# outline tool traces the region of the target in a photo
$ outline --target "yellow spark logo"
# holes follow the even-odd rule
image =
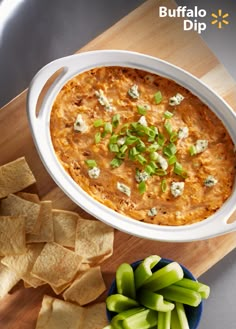
[[[222,10],[220,9],[219,8],[217,14],[213,13],[210,15],[215,19],[211,21],[212,26],[213,25],[217,24],[217,26],[220,30],[222,28],[222,24],[228,25],[230,23],[224,18],[226,18],[230,15],[228,13],[222,14]]]

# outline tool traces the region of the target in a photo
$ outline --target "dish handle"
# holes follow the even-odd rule
[[[65,57],[52,61],[41,69],[34,77],[31,82],[29,86],[27,97],[27,113],[30,124],[33,131],[37,126],[37,119],[43,115],[43,109],[48,108],[45,105],[46,102],[50,101],[52,96],[54,96],[52,91],[54,87],[59,85],[62,87],[67,80],[71,74],[71,70],[75,67],[76,63],[75,59],[76,55],[73,55]],[[40,106],[38,106],[39,101],[42,93],[44,89],[47,85],[47,82],[49,86],[48,89],[42,98],[42,102]],[[58,71],[58,76],[54,80],[50,82],[50,78],[53,78],[53,75],[57,73]]]

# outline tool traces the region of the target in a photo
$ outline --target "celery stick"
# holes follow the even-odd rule
[[[110,311],[116,312],[119,313],[126,310],[130,308],[138,307],[139,305],[137,301],[126,296],[119,294],[115,294],[108,296],[106,300],[107,309]]]
[[[171,327],[170,328],[171,320],[171,311],[167,311],[169,312],[159,312],[158,315],[158,321],[157,325],[158,329],[170,329]]]
[[[147,309],[146,309],[143,311],[139,312],[136,314],[130,316],[123,320],[123,328],[126,329],[147,329],[151,328],[156,325],[157,325],[157,320],[158,316],[156,315],[159,314],[155,311]]]
[[[118,293],[131,298],[134,299],[136,298],[136,294],[134,278],[134,273],[132,268],[131,265],[130,265],[126,263],[122,263],[118,268],[116,272],[116,281],[117,291]]]
[[[185,312],[184,305],[181,303],[176,302],[176,310],[178,317],[180,325],[180,328],[183,329],[190,329],[189,326],[187,317]]]
[[[173,285],[167,287],[157,292],[162,295],[163,295],[164,298],[170,300],[170,301],[179,302],[188,305],[196,307],[197,306],[201,303],[201,297],[199,293],[190,289],[178,286],[173,284]]]
[[[176,310],[176,306],[171,312],[171,329],[182,329],[179,321],[178,315]]]
[[[151,270],[161,259],[162,258],[156,255],[151,255],[143,260],[139,265],[134,272],[135,284],[137,290],[152,274],[152,272]]]
[[[137,314],[137,313],[146,310],[142,307],[138,307],[140,308],[133,308],[122,312],[114,316],[111,321],[112,328],[117,329],[123,329],[123,325],[122,324],[124,319],[125,319],[132,315]]]
[[[200,282],[192,280],[187,278],[183,278],[183,279],[175,283],[175,285],[176,285],[190,289],[191,289],[201,294],[201,298],[206,299],[209,297],[210,291],[210,287]]]
[[[180,265],[176,262],[171,262],[162,268],[153,273],[150,278],[147,279],[142,286],[144,288],[153,291],[157,291],[166,287],[182,279],[184,275],[183,271]]]
[[[175,306],[174,304],[164,300],[163,296],[159,294],[149,291],[150,290],[141,289],[138,293],[138,299],[141,304],[150,309],[163,312],[171,311]]]

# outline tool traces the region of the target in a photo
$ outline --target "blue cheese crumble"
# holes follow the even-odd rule
[[[145,116],[141,116],[139,120],[138,119],[138,123],[142,125],[143,126],[147,127],[148,126]]]
[[[157,153],[156,158],[156,160],[159,164],[161,168],[161,169],[166,170],[167,170],[168,166],[168,162],[167,161],[164,157]]]
[[[87,131],[88,128],[86,124],[81,115],[82,114],[78,114],[76,120],[74,124],[74,130],[78,132],[85,133],[83,132]]]
[[[169,104],[170,106],[174,106],[178,105],[184,100],[184,96],[183,96],[179,93],[177,93],[177,94],[169,99]]]
[[[132,86],[128,91],[129,96],[133,98],[134,99],[138,99],[139,97],[138,84],[137,86],[136,84]]]
[[[151,208],[148,212],[148,216],[152,217],[157,215],[157,211],[156,207]]]
[[[178,134],[178,138],[181,139],[187,138],[189,134],[189,130],[187,126],[179,128]]]
[[[209,175],[204,181],[204,185],[207,187],[211,187],[217,184],[218,180],[214,177],[211,175]]]
[[[195,150],[197,154],[204,152],[206,150],[208,146],[208,141],[206,140],[197,140],[196,144],[195,145]]]
[[[172,182],[171,184],[170,191],[171,189],[171,193],[174,197],[178,197],[183,194],[184,188],[185,183],[183,182]]]
[[[90,169],[89,168],[88,173],[89,177],[93,179],[97,179],[99,177],[100,173],[100,169],[98,167],[94,167]]]
[[[131,189],[126,185],[122,183],[118,182],[117,183],[117,189],[121,192],[127,195],[128,196],[132,195],[131,194]]]
[[[103,107],[104,105],[105,110],[109,112],[112,112],[113,111],[113,107],[110,103],[108,99],[105,95],[103,91],[104,90],[98,89],[100,90],[96,91],[95,92],[96,97],[97,95],[98,101]]]
[[[150,177],[148,173],[144,171],[143,172],[137,171],[135,177],[136,181],[139,183],[145,181]]]

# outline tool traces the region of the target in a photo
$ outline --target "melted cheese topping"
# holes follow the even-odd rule
[[[120,213],[135,219],[151,223],[163,225],[180,225],[189,224],[203,220],[213,214],[225,201],[231,195],[235,174],[236,158],[232,141],[223,124],[204,103],[190,92],[176,83],[160,76],[131,68],[113,67],[102,67],[85,72],[73,78],[62,88],[55,101],[52,109],[50,125],[52,142],[58,158],[71,177],[90,195],[96,200]],[[167,145],[170,137],[164,127],[166,111],[170,111],[174,114],[168,121],[176,135],[184,127],[187,133],[174,141],[177,151],[175,155],[178,161],[187,173],[187,177],[182,177],[174,172],[174,164],[166,166],[165,182],[166,188],[162,189],[162,176],[152,175],[140,183],[146,185],[146,191],[141,194],[138,188],[137,172],[143,174],[145,166],[126,157],[119,167],[113,169],[109,163],[114,159],[114,153],[110,151],[108,146],[111,134],[107,134],[95,142],[95,134],[103,131],[101,127],[94,127],[94,122],[100,119],[111,124],[114,114],[120,114],[120,121],[117,127],[112,129],[114,133],[119,132],[120,126],[134,122],[156,127],[159,133],[163,134]],[[189,150],[191,146],[196,145],[199,140],[207,142],[207,147],[202,148],[200,152],[191,156]],[[85,162],[90,159],[94,160],[99,171],[95,178],[90,174],[91,170]],[[86,130],[77,131],[73,128],[78,115]],[[168,159],[160,148],[157,158],[167,164]],[[208,187],[204,182],[210,177],[214,177],[217,183]],[[173,191],[173,183],[178,186],[185,186],[177,196]],[[170,100],[177,95],[181,95],[181,101],[174,105],[170,104]],[[154,95],[160,90],[162,97],[161,103],[156,104]],[[144,116],[137,111],[137,105],[148,109]],[[125,139],[121,134],[117,143],[118,147],[124,146]],[[134,85],[138,92],[138,98],[129,94]],[[101,92],[106,102],[105,106],[97,96]],[[111,103],[113,111],[106,110],[106,104],[111,109]],[[125,187],[126,194],[122,189],[116,186]],[[148,154],[144,152],[142,155],[147,158]]]

